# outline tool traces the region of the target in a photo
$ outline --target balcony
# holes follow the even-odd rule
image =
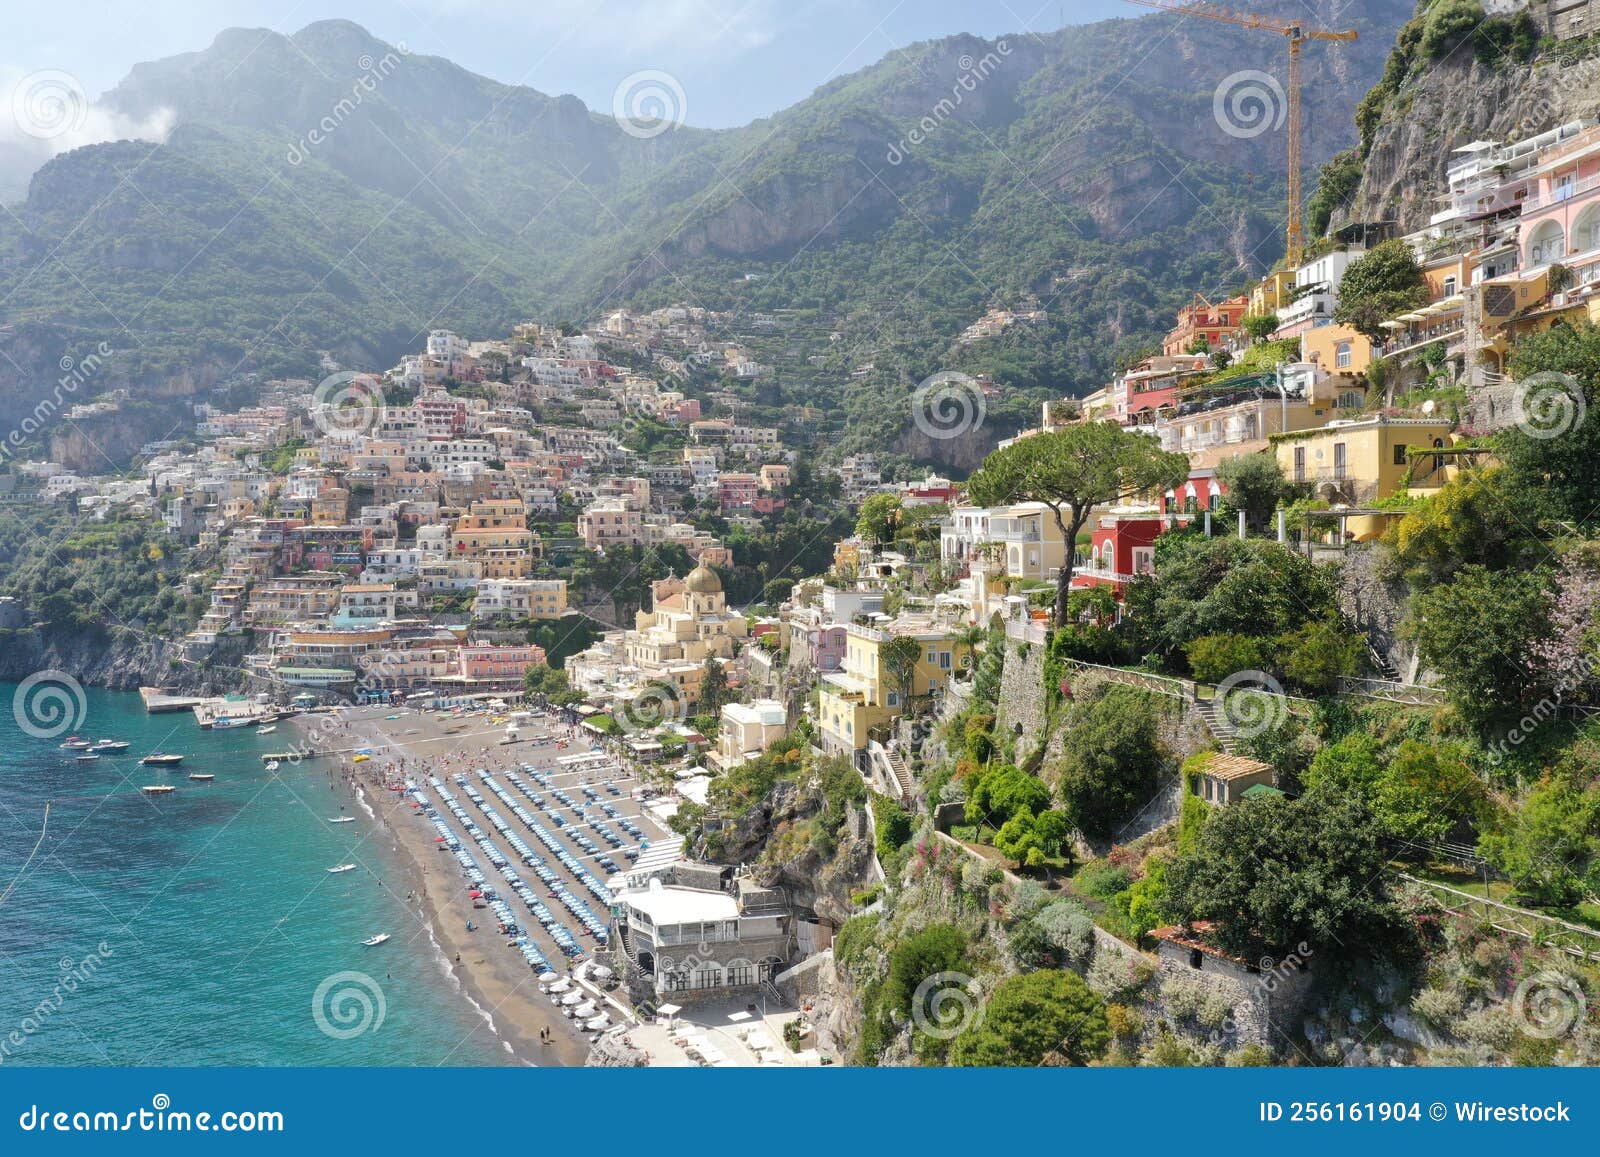
[[[1556,189],[1548,196],[1532,196],[1523,201],[1523,214],[1578,198],[1585,194],[1600,188],[1600,173],[1578,181],[1569,186]]]

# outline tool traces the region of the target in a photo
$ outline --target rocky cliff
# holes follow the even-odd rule
[[[1369,132],[1358,185],[1333,215],[1333,227],[1353,222],[1396,221],[1403,232],[1423,228],[1439,207],[1437,199],[1446,189],[1445,174],[1454,149],[1480,139],[1509,141],[1532,136],[1574,120],[1592,120],[1600,115],[1600,57],[1588,56],[1574,46],[1547,47],[1529,62],[1503,56],[1486,58],[1467,43],[1440,59],[1419,63],[1398,50],[1391,70],[1405,77],[1390,91],[1381,85],[1369,98],[1368,107],[1379,113]]]

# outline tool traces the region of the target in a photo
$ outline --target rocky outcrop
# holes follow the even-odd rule
[[[238,663],[248,646],[245,637],[223,640],[206,661],[197,662],[185,659],[179,642],[154,638],[146,634],[119,630],[108,635],[55,631],[46,626],[0,632],[0,681],[20,681],[41,670],[65,673],[84,685],[122,691],[135,690],[142,686],[159,686],[177,694],[219,694],[239,690]]]
[[[1403,232],[1425,227],[1445,186],[1445,173],[1454,149],[1478,139],[1509,141],[1534,135],[1576,119],[1593,120],[1600,112],[1600,58],[1578,59],[1568,55],[1546,54],[1527,64],[1480,62],[1468,47],[1421,68],[1390,97],[1374,133],[1359,186],[1347,205],[1334,214],[1333,227],[1353,222],[1395,220]]]

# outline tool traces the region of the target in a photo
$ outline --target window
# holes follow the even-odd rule
[[[1454,296],[1457,291],[1458,280],[1456,276],[1452,275],[1445,278],[1443,284],[1443,296],[1448,297]]]
[[[1293,460],[1294,476],[1296,481],[1304,481],[1306,473],[1306,448],[1302,446],[1295,446],[1293,454]]]
[[[730,965],[727,974],[727,985],[732,986],[747,986],[754,983],[754,969],[747,961]]]
[[[1407,459],[1407,446],[1403,443],[1397,443],[1393,448],[1393,465],[1398,466],[1402,466],[1406,465]]]
[[[1350,341],[1337,342],[1335,363],[1337,368],[1343,369],[1352,366],[1352,351]]]
[[[672,972],[665,975],[665,985],[667,990],[671,992],[686,991],[689,987],[689,974],[685,972]]]
[[[1347,466],[1347,445],[1341,442],[1334,444],[1334,478],[1339,479],[1345,478]]]
[[[1154,547],[1135,547],[1132,552],[1133,570],[1136,575],[1148,575],[1154,573]]]

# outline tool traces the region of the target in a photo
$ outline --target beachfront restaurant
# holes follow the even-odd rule
[[[632,872],[611,882],[614,942],[624,950],[631,975],[652,986],[658,997],[680,1003],[694,999],[725,999],[739,990],[754,990],[788,968],[792,952],[791,915],[779,891],[762,887],[748,876],[733,876],[730,868],[679,861],[653,873]]]

